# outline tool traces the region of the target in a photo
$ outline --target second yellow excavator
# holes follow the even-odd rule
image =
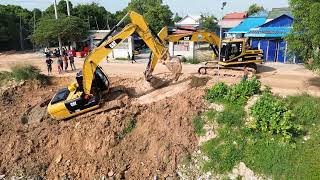
[[[51,100],[48,106],[48,113],[55,119],[64,119],[78,115],[92,110],[98,108],[101,100],[101,95],[109,90],[110,83],[107,77],[99,65],[111,51],[134,33],[137,33],[144,41],[150,49],[152,53],[152,55],[148,62],[144,75],[147,81],[152,81],[153,79],[152,73],[154,70],[159,60],[162,61],[173,74],[175,79],[179,77],[182,67],[180,61],[176,58],[171,58],[167,49],[160,38],[148,26],[148,25],[142,16],[135,12],[131,11],[115,26],[107,36],[103,38],[96,48],[94,48],[86,58],[84,62],[82,70],[78,73],[76,78],[77,82],[73,83],[66,88],[61,89]],[[125,26],[120,32],[115,35],[112,35],[128,15],[131,19],[131,23]]]
[[[257,70],[257,63],[263,63],[263,51],[259,49],[251,49],[248,45],[246,39],[242,38],[243,39],[226,39],[222,41],[221,54],[221,58],[216,61],[207,61],[205,65],[200,67],[197,71],[202,74],[206,74],[208,69],[218,69],[225,70],[224,73],[233,75],[232,70],[237,72],[242,71],[246,68],[254,74]],[[167,42],[191,41],[196,42],[208,42],[213,51],[215,57],[219,57],[220,39],[215,33],[199,30],[193,30],[180,28],[180,29],[189,31],[188,33],[178,34],[169,34],[168,27],[164,27],[158,34],[161,39]],[[221,74],[222,72],[218,73]]]

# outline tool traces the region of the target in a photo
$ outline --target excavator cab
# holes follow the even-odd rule
[[[240,56],[242,54],[243,50],[243,41],[232,41],[228,42],[222,42],[221,51],[221,61],[226,62],[230,61],[231,60],[236,57]]]
[[[63,119],[71,117],[91,110],[98,108],[101,98],[101,94],[108,91],[110,83],[107,76],[106,76],[101,67],[98,66],[95,71],[91,89],[92,93],[92,96],[86,96],[83,92],[83,76],[82,71],[78,72],[76,78],[77,82],[73,83],[66,88],[60,89],[54,96],[50,102],[48,106],[48,111],[54,119]]]

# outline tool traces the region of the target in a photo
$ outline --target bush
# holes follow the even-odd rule
[[[207,91],[207,94],[206,99],[210,102],[220,101],[224,99],[224,98],[227,94],[229,90],[229,88],[225,83],[221,82],[220,82],[216,84],[213,87]]]
[[[200,62],[200,60],[196,58],[188,58],[186,62],[192,64],[199,64]]]
[[[192,124],[195,130],[195,133],[200,136],[205,134],[206,133],[204,129],[205,121],[199,116],[198,116],[194,118],[192,122]]]
[[[231,103],[235,103],[241,105],[245,104],[250,97],[255,94],[259,93],[261,85],[260,81],[255,78],[254,78],[247,80],[243,80],[238,84],[237,84],[230,86],[230,87],[223,83],[219,83],[214,86],[210,89],[208,90],[206,98],[209,102],[213,102],[217,101]]]
[[[37,80],[44,84],[50,83],[49,82],[49,78],[48,80],[47,76],[40,74],[41,70],[34,66],[30,65],[19,65],[11,68],[11,72],[1,72],[0,75],[0,85],[2,85],[9,81],[13,80],[18,82],[28,80]]]
[[[293,136],[299,134],[301,130],[301,126],[294,122],[294,116],[291,110],[289,110],[288,106],[282,98],[276,97],[269,93],[264,93],[261,97],[251,109],[251,114],[254,120],[254,121],[251,127],[252,129],[260,132],[265,133],[276,135],[280,135],[285,142],[291,141]]]

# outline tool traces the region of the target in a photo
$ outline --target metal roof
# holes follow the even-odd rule
[[[273,9],[269,12],[268,19],[274,19],[284,14],[285,14],[292,17],[292,13],[290,9],[291,8],[286,7],[284,8],[271,8]]]
[[[246,34],[245,33],[245,37],[283,37],[287,36],[290,32],[291,31],[291,27],[260,27],[258,28],[254,28],[250,30],[251,31]]]
[[[251,28],[254,28],[260,26],[266,22],[266,18],[264,17],[250,17],[245,19],[239,24],[239,25],[229,30],[228,33],[245,33],[249,32]]]
[[[223,28],[227,28],[227,29],[236,27],[236,26],[240,24],[243,20],[221,20],[223,21],[219,21],[218,25],[222,27]]]

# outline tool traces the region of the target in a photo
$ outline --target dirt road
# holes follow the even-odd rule
[[[302,65],[290,64],[267,63],[259,66],[259,72],[258,76],[263,85],[266,85],[272,87],[273,91],[281,95],[289,95],[306,92],[315,95],[320,96],[320,78],[310,71],[304,68]],[[108,64],[105,60],[101,64],[107,75],[111,77],[117,76],[120,77],[143,77],[143,73],[146,65],[146,59],[142,60],[138,60],[138,63],[132,64],[128,61],[112,61]],[[31,64],[37,66],[46,74],[46,67],[43,55],[39,53],[27,53],[23,54],[0,55],[0,71],[5,70],[9,70],[11,66],[19,64]],[[197,70],[200,65],[196,65],[184,64],[182,73],[189,75],[197,74]],[[59,77],[64,76],[69,76],[74,77],[76,72],[69,71],[62,74],[58,74],[57,71],[56,58],[53,68],[54,75]],[[154,74],[160,74],[168,71],[165,66],[159,64],[156,68]],[[213,81],[222,81],[232,83],[239,81],[237,79],[229,78],[214,78]],[[79,69],[82,65],[83,59],[76,58],[76,65]]]

